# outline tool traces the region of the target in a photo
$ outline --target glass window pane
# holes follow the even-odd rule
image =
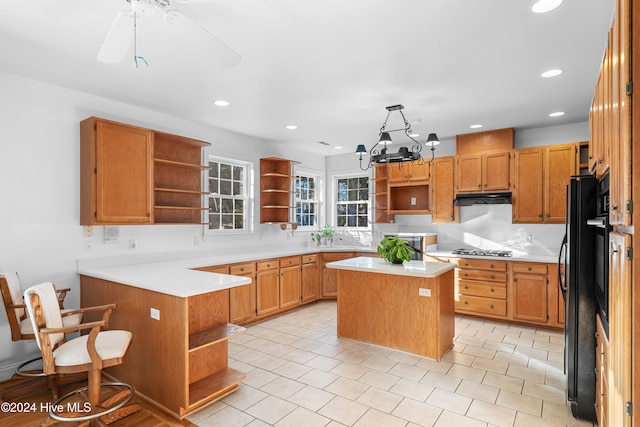
[[[244,220],[242,215],[234,215],[235,222],[234,227],[236,229],[243,229],[244,227]]]
[[[357,189],[358,183],[358,178],[349,178],[348,181],[348,185],[349,189]]]
[[[214,178],[218,178],[219,176],[218,170],[219,166],[219,163],[215,162],[209,162],[209,177]]]
[[[244,212],[244,200],[235,200],[234,203],[235,206],[234,213],[239,214],[243,214]]]
[[[359,214],[367,214],[367,204],[361,203],[357,205],[358,213]]]
[[[232,194],[231,189],[231,181],[221,180],[220,183],[220,189],[219,193],[222,195],[230,195]]]
[[[359,179],[359,187],[360,189],[364,189],[369,187],[368,183],[369,181],[368,177],[362,177],[360,178]]]
[[[243,181],[244,179],[244,167],[235,165],[233,167],[233,180],[238,181]]]
[[[233,200],[231,199],[222,199],[222,213],[224,214],[233,212]]]
[[[346,201],[348,200],[347,193],[348,186],[347,185],[347,180],[343,179],[339,179],[341,180],[338,180],[338,191],[337,193],[338,201]]]
[[[220,178],[225,179],[229,179],[229,181],[232,177],[232,167],[231,165],[222,163],[221,165],[220,163]]]
[[[221,212],[220,211],[219,209],[220,207],[220,203],[221,203],[219,198],[215,198],[211,197],[209,199],[209,208],[210,212],[217,213]]]
[[[344,216],[338,216],[337,219],[337,226],[341,227],[345,226],[346,222],[346,217]]]
[[[240,182],[234,181],[232,185],[233,189],[233,195],[236,196],[242,195],[242,183]]]
[[[220,216],[218,215],[209,215],[209,228],[213,230],[221,229],[220,228]]]
[[[367,227],[368,225],[368,223],[367,216],[358,216],[358,227]]]
[[[234,215],[230,214],[223,214],[222,217],[222,228],[225,229],[233,229],[233,224],[234,226],[233,219]]]
[[[347,219],[347,226],[352,227],[356,226],[356,217],[352,216],[348,216]]]
[[[348,204],[350,205],[347,205],[347,214],[350,215],[355,215],[356,213],[356,205],[352,204]]]
[[[364,201],[368,200],[369,196],[368,191],[367,189],[361,189],[360,191],[359,189],[358,200],[360,201]]]
[[[337,207],[337,215],[346,215],[346,205],[342,204],[339,204],[335,207]]]

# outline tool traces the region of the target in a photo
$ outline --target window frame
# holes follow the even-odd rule
[[[320,172],[296,167],[294,168],[292,188],[292,206],[294,206],[291,221],[297,223],[297,205],[298,201],[297,197],[296,184],[298,177],[312,178],[315,179],[315,199],[306,199],[303,201],[311,200],[315,200],[316,206],[315,219],[316,217],[316,224],[305,226],[298,223],[297,229],[301,231],[315,231],[321,228],[324,224],[324,183],[322,174]]]
[[[216,235],[231,234],[236,235],[253,233],[254,225],[254,164],[248,161],[219,156],[212,154],[208,154],[206,161],[207,169],[205,176],[207,193],[204,198],[206,207],[206,221],[204,225],[205,234],[210,235]],[[210,216],[209,204],[212,194],[209,186],[210,180],[209,171],[211,162],[215,162],[221,164],[227,164],[233,166],[240,166],[244,168],[244,178],[243,182],[244,194],[237,196],[227,196],[217,195],[221,198],[235,200],[244,200],[244,205],[243,220],[244,228],[240,229],[210,229]]]
[[[372,181],[370,172],[355,172],[357,173],[343,174],[337,174],[332,177],[332,205],[333,207],[331,215],[332,223],[335,228],[341,230],[351,230],[368,231],[372,230],[373,225],[372,218],[372,198],[371,189]],[[342,179],[359,178],[363,178],[366,177],[368,181],[368,199],[366,200],[367,206],[367,227],[359,226],[338,226],[338,203],[345,203],[338,200],[338,181]]]

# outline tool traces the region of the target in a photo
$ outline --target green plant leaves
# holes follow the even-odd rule
[[[396,236],[388,236],[381,240],[380,244],[377,249],[377,253],[381,255],[383,259],[389,262],[393,262],[397,260],[410,261],[414,250],[406,244],[407,240],[400,239]]]

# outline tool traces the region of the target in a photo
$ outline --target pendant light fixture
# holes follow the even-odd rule
[[[421,156],[422,144],[414,138],[410,123],[407,120],[402,110],[404,109],[402,104],[385,107],[388,112],[384,122],[379,132],[379,140],[369,151],[369,160],[365,168],[363,165],[363,157],[367,152],[365,145],[361,144],[358,145],[355,152],[359,157],[361,170],[366,170],[377,164],[400,162],[407,162],[430,163],[434,158],[435,146],[441,143],[435,133],[430,133],[427,138],[424,144],[431,147],[431,159],[426,160]],[[401,146],[398,151],[392,153],[388,152],[388,145],[392,143],[391,132],[403,131],[413,144],[411,147]],[[393,111],[398,111],[402,118],[405,127],[391,130],[386,129],[389,117]]]

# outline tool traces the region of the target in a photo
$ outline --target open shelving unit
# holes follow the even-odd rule
[[[207,209],[202,207],[202,197],[207,193],[202,191],[202,172],[208,168],[201,164],[202,148],[209,145],[208,143],[188,138],[160,132],[153,132],[154,150],[154,215],[156,223],[183,223],[198,224],[203,223],[202,213]]]
[[[374,202],[373,211],[374,223],[388,223],[392,219],[389,213],[388,202],[388,194],[389,171],[388,164],[380,164],[375,165],[373,183],[373,192],[372,194]]]
[[[280,158],[271,157],[260,159],[260,223],[286,223],[290,222],[290,217],[292,197],[292,161]]]

